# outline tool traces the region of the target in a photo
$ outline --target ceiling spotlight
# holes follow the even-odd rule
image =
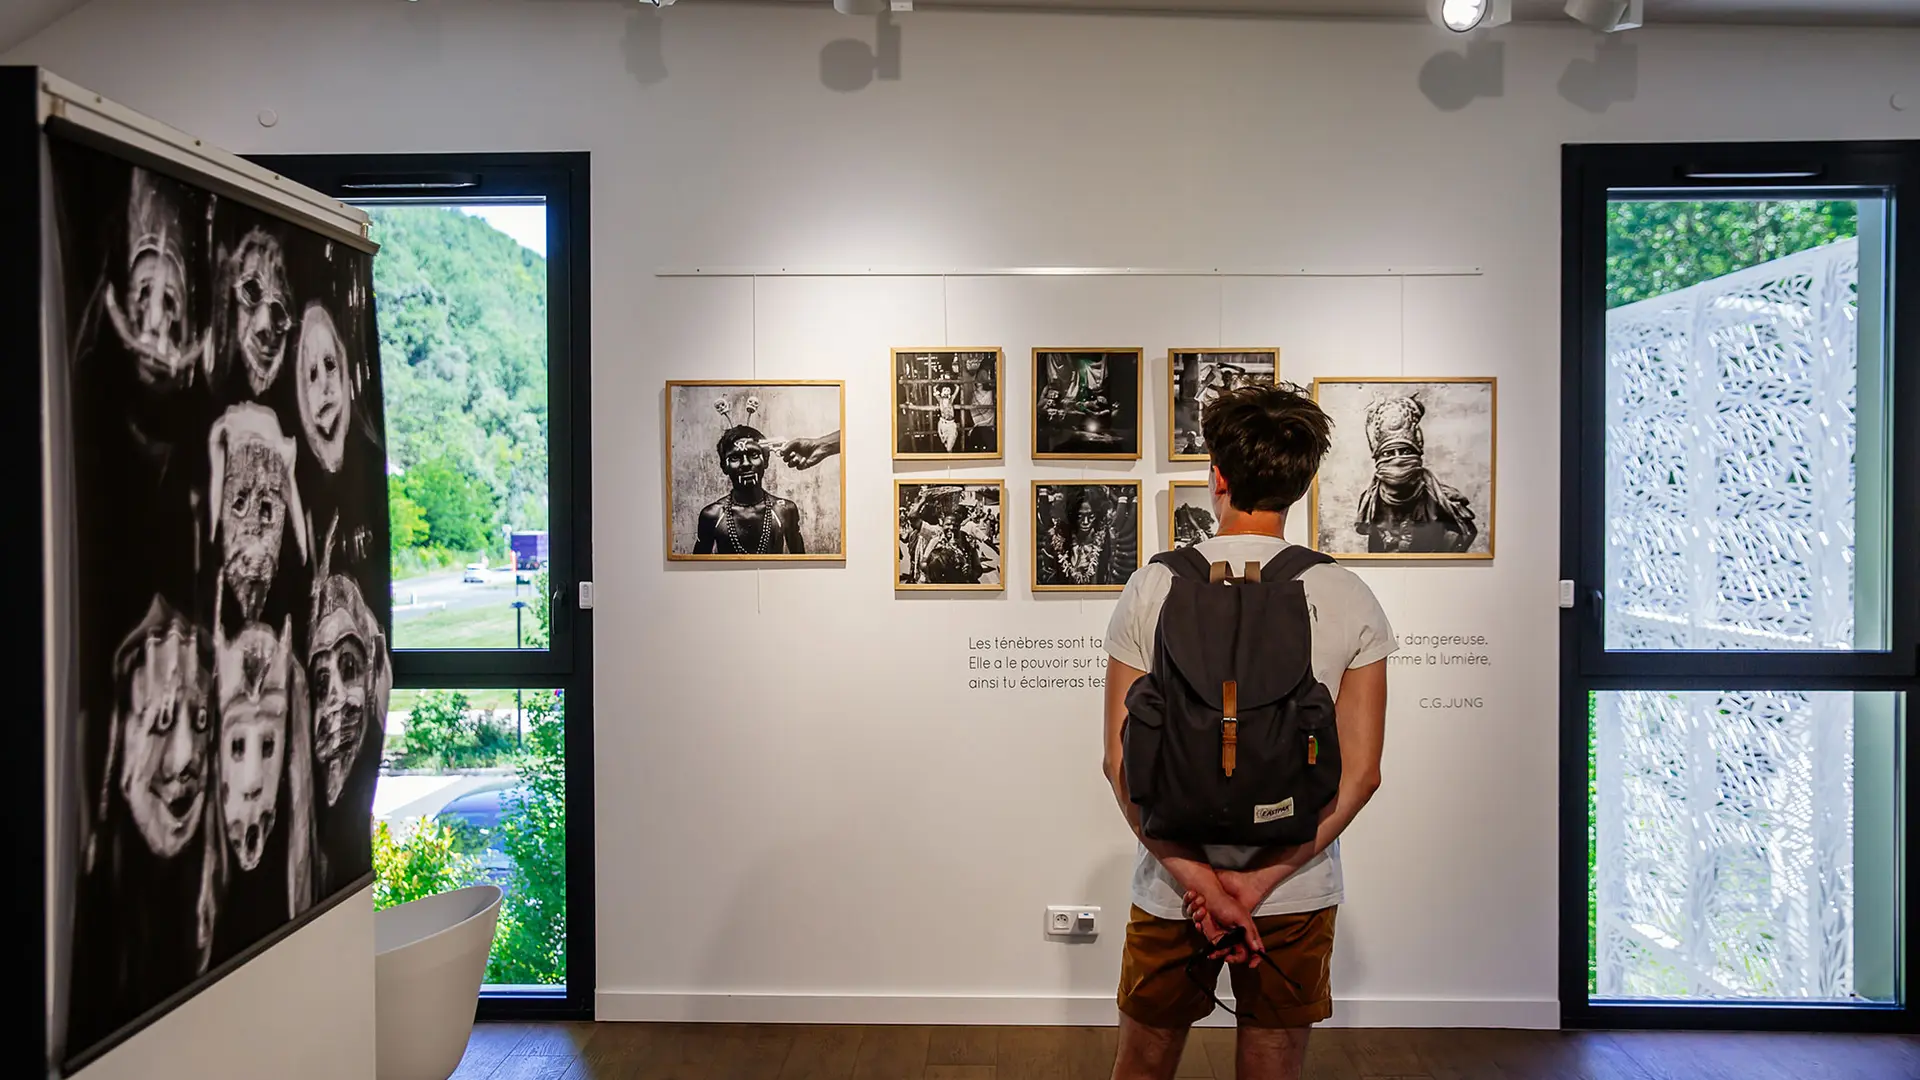
[[[1463,33],[1503,25],[1511,20],[1511,0],[1429,0],[1429,15],[1435,24],[1455,33]]]
[[[1564,10],[1567,15],[1594,30],[1608,33],[1641,27],[1644,23],[1644,0],[1567,0]]]

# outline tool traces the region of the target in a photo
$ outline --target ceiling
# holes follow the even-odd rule
[[[1133,12],[1163,14],[1230,14],[1284,17],[1424,19],[1428,0],[915,0],[919,8],[955,8]],[[1920,25],[1920,0],[1646,0],[1648,23],[1779,24],[1831,26]],[[81,6],[89,0],[0,0],[0,52],[7,51]],[[1516,19],[1561,20],[1563,0],[1514,0]],[[460,0],[465,3],[514,3],[522,0]],[[824,6],[828,0],[786,0]],[[681,0],[690,5],[712,0]],[[143,0],[152,4],[170,0]]]
[[[1230,14],[1330,18],[1425,19],[1428,0],[914,0],[923,9],[952,8],[1135,12],[1162,14]],[[1731,25],[1774,24],[1837,26],[1887,25],[1920,26],[1920,0],[1646,0],[1648,24],[1699,23]],[[1564,0],[1513,0],[1516,20],[1562,20]],[[788,0],[792,2],[822,3],[826,0]],[[702,0],[680,0],[691,5]]]
[[[82,6],[88,0],[0,0],[0,53],[6,52],[72,11]]]

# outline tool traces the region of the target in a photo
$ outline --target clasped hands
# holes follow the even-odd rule
[[[1263,961],[1266,949],[1252,913],[1265,899],[1271,889],[1258,881],[1256,873],[1230,870],[1216,870],[1214,875],[1218,888],[1188,889],[1184,896],[1185,912],[1208,942],[1216,942],[1236,927],[1244,929],[1244,937],[1231,947],[1210,953],[1210,958],[1257,968]]]

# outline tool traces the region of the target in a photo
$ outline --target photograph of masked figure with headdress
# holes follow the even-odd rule
[[[845,458],[839,450],[844,412],[843,382],[673,382],[666,386],[668,557],[673,560],[843,560]]]
[[[70,482],[55,523],[70,539],[72,709],[55,736],[73,836],[56,902],[73,913],[58,945],[68,1002],[58,1040],[69,1071],[184,1000],[305,920],[371,881],[371,807],[389,689],[390,604],[384,425],[372,326],[371,252],[98,148],[50,137],[65,374],[66,443],[54,449]]]
[[[1316,379],[1313,396],[1333,422],[1333,445],[1322,465],[1313,490],[1311,534],[1318,549],[1344,559],[1485,559],[1493,556],[1495,480],[1496,380],[1489,378],[1419,379]]]

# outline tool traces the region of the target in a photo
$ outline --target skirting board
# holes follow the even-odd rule
[[[1117,1010],[1112,996],[1000,996],[738,994],[599,990],[594,997],[596,1021],[753,1023],[1044,1026],[1107,1026],[1117,1023]],[[1560,1006],[1557,1000],[1508,999],[1472,1000],[1337,998],[1330,1027],[1447,1027],[1555,1029],[1560,1025]],[[1228,1026],[1232,1021],[1225,1012],[1217,1012],[1203,1025]]]

